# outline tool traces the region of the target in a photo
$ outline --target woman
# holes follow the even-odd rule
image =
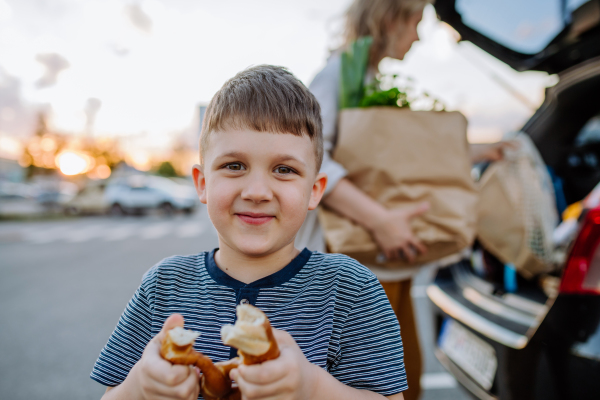
[[[422,243],[414,236],[409,224],[411,219],[427,211],[428,203],[421,204],[410,210],[389,210],[368,196],[348,180],[343,166],[332,160],[331,155],[336,143],[341,60],[339,49],[331,55],[325,67],[314,79],[309,88],[320,103],[322,116],[325,153],[321,171],[328,174],[328,184],[323,202],[328,207],[357,223],[369,231],[376,242],[388,259],[402,257],[411,261],[420,253],[427,251]],[[377,73],[378,64],[385,57],[402,60],[414,42],[418,41],[417,25],[421,21],[424,8],[434,0],[355,0],[347,11],[344,37],[345,47],[360,37],[370,36],[374,39],[370,51],[368,71],[365,80],[372,79]],[[385,290],[399,321],[404,345],[405,367],[407,372],[409,388],[404,394],[406,400],[417,400],[420,394],[421,356],[410,294],[412,278],[418,267],[393,271],[369,265],[370,270],[376,274]],[[323,233],[319,225],[316,212],[310,212],[295,242],[300,249],[305,246],[312,250],[326,251]],[[474,162],[486,159],[498,159],[502,157],[502,144],[490,146],[471,146],[471,155]]]

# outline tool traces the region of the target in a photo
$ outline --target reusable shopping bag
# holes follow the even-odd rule
[[[518,272],[527,279],[553,269],[553,247],[552,234],[558,223],[558,216],[555,204],[554,187],[545,165],[534,144],[526,134],[518,134],[513,138],[520,144],[516,150],[507,149],[503,160],[495,162],[486,169],[478,183],[479,189],[477,232],[477,238],[483,247],[504,263],[514,264]]]

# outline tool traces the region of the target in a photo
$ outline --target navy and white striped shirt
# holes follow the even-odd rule
[[[337,254],[325,254],[304,249],[291,263],[276,273],[249,284],[238,281],[221,271],[214,262],[214,251],[185,256],[174,256],[165,259],[150,269],[144,276],[140,286],[127,306],[108,342],[102,351],[91,373],[91,378],[106,386],[115,386],[123,382],[133,365],[139,360],[146,345],[161,329],[166,318],[173,313],[181,313],[185,319],[185,327],[202,333],[193,346],[216,362],[226,360],[236,355],[236,350],[223,344],[220,337],[220,326],[234,323],[236,305],[247,301],[263,310],[270,320],[272,326],[290,333],[309,361],[323,368],[341,382],[354,388],[369,390],[386,396],[405,391],[407,387],[399,325],[383,289],[376,278],[368,269],[349,257]]]

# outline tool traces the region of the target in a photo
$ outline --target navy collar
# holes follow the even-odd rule
[[[247,288],[254,288],[259,289],[277,286],[289,281],[301,270],[308,261],[313,253],[305,247],[290,263],[280,270],[270,275],[253,282],[246,284],[233,278],[220,269],[215,262],[214,255],[218,247],[205,255],[205,264],[207,271],[213,280],[222,285],[230,287],[234,289]]]

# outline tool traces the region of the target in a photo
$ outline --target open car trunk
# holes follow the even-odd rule
[[[527,280],[517,275],[517,290],[510,294],[506,289],[506,278],[504,265],[483,249],[475,247],[472,258],[439,271],[434,283],[428,289],[428,297],[447,314],[485,336],[510,348],[523,349],[533,336],[551,308],[557,296],[563,265],[559,263],[554,273]],[[600,182],[600,94],[600,56],[563,72],[557,85],[547,90],[545,102],[525,126],[523,130],[531,136],[547,164],[552,167],[563,181],[565,196],[569,203],[581,200]]]
[[[544,71],[552,74],[564,71],[587,60],[600,56],[600,0],[494,0],[490,1],[474,0],[437,0],[435,6],[439,17],[454,28],[461,36],[462,40],[470,41],[485,51],[519,71],[530,70]]]

